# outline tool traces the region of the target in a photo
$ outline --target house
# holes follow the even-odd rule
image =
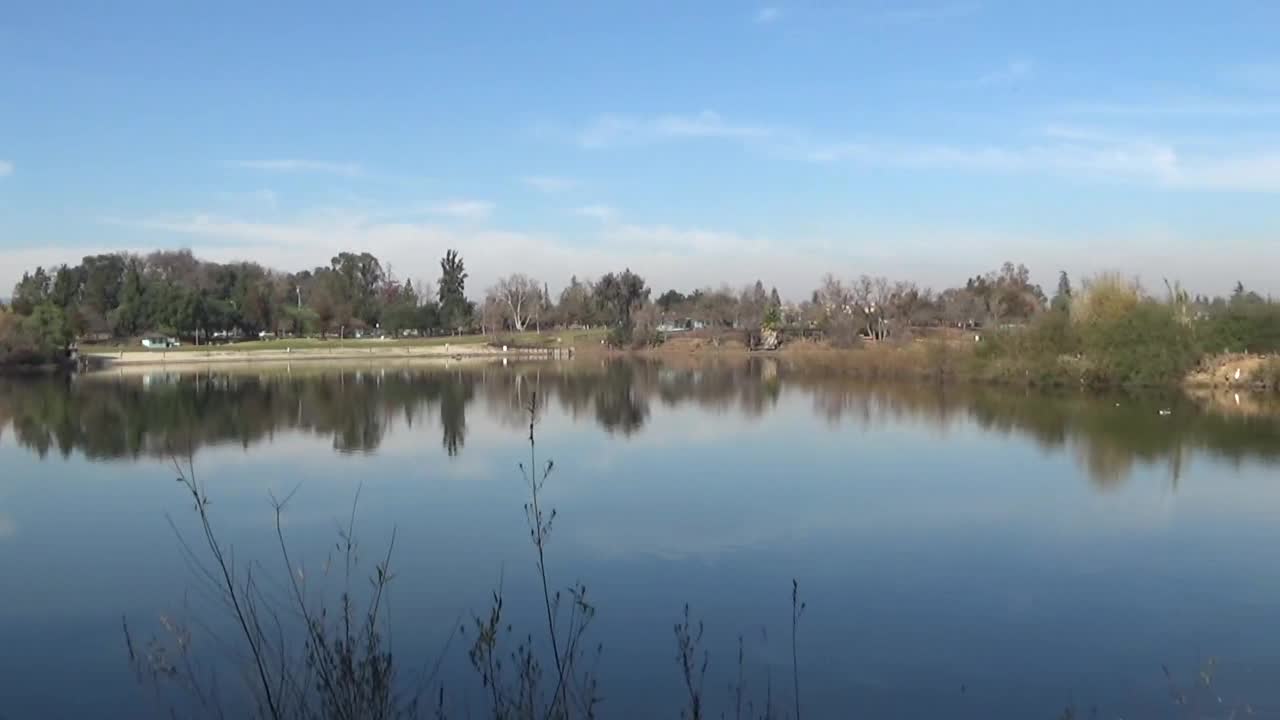
[[[656,330],[661,333],[675,333],[694,330],[700,330],[706,327],[705,322],[689,318],[665,321],[657,326]]]
[[[166,349],[180,346],[180,342],[176,339],[162,336],[145,337],[140,343],[147,349]]]

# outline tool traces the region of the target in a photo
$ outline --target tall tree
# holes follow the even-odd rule
[[[367,325],[371,326],[377,323],[379,306],[376,300],[378,291],[386,279],[386,275],[379,260],[368,252],[358,253],[343,252],[331,259],[331,269],[342,278],[347,296],[346,300],[352,309],[353,315]]]
[[[595,322],[594,301],[591,283],[581,281],[574,275],[567,286],[562,290],[559,300],[559,314],[562,322],[567,326],[590,326]]]
[[[468,276],[462,259],[456,250],[449,249],[440,261],[441,275],[438,285],[438,294],[441,318],[450,331],[458,331],[464,328],[468,322],[471,311],[471,307],[465,295],[465,283]]]
[[[14,311],[22,315],[30,315],[36,307],[43,304],[49,300],[52,282],[50,277],[43,267],[37,267],[33,273],[24,272],[22,279],[18,282],[13,291],[11,302]]]
[[[1060,271],[1057,290],[1051,302],[1051,309],[1058,312],[1067,312],[1070,308],[1073,293],[1071,283],[1067,271]]]
[[[683,305],[687,299],[684,294],[674,289],[669,289],[657,298],[655,304],[665,313],[669,312]]]
[[[141,261],[135,257],[129,257],[125,264],[124,276],[119,295],[119,303],[110,316],[110,323],[115,334],[119,336],[131,336],[148,328],[142,327],[145,321],[144,294],[144,281]]]
[[[630,329],[632,308],[637,304],[648,300],[649,290],[642,278],[628,269],[619,274],[610,273],[602,277],[595,286],[594,294],[610,324],[617,328]]]

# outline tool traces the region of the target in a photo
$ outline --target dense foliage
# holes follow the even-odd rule
[[[727,286],[665,291],[654,300],[645,279],[628,269],[592,281],[571,277],[555,299],[546,283],[518,272],[498,279],[477,302],[467,296],[468,273],[462,255],[451,249],[441,259],[434,293],[426,281],[397,278],[390,266],[368,253],[341,252],[326,265],[296,272],[278,272],[250,262],[218,263],[201,261],[186,250],[145,255],[111,254],[85,257],[80,264],[27,272],[13,290],[10,310],[0,317],[0,362],[48,363],[75,341],[162,335],[196,343],[268,336],[401,336],[478,332],[486,334],[553,327],[608,327],[611,345],[635,347],[658,343],[673,330],[694,329],[779,332],[791,337],[820,337],[841,348],[867,341],[901,341],[936,328],[957,328],[982,334],[983,342],[971,355],[970,375],[994,380],[1041,383],[1162,384],[1178,381],[1206,355],[1227,352],[1280,353],[1280,305],[1238,285],[1229,297],[1191,297],[1179,286],[1167,285],[1167,297],[1153,298],[1125,277],[1103,274],[1075,289],[1064,271],[1051,300],[1032,280],[1027,266],[1010,263],[939,293],[912,283],[864,275],[848,282],[828,273],[804,302],[788,303],[758,280],[736,291]]]

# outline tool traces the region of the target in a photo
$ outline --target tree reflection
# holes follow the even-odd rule
[[[444,383],[440,397],[440,415],[442,430],[442,444],[449,456],[454,457],[458,455],[465,442],[466,430],[465,408],[474,396],[474,377],[469,374],[456,373],[451,382]]]
[[[610,363],[607,367],[603,380],[594,393],[596,420],[610,433],[618,433],[628,436],[640,430],[649,414],[649,406],[642,396],[643,384],[636,381],[636,367],[630,364],[620,363]]]
[[[1046,452],[1068,452],[1100,490],[1119,486],[1139,467],[1165,464],[1175,485],[1189,456],[1207,453],[1234,461],[1280,462],[1280,422],[1275,414],[1232,415],[1204,411],[1183,397],[1097,397],[1082,393],[1045,393],[981,387],[926,384],[865,384],[833,370],[775,358],[670,359],[660,362],[608,360],[563,364],[529,364],[339,370],[318,367],[283,371],[132,375],[98,374],[74,378],[0,379],[0,438],[7,431],[16,443],[42,456],[80,452],[91,458],[163,457],[210,445],[234,444],[247,448],[283,432],[301,432],[329,438],[339,452],[375,452],[398,425],[411,429],[438,414],[442,446],[450,458],[462,453],[468,436],[467,411],[477,407],[491,420],[516,428],[531,397],[578,421],[593,421],[610,433],[625,438],[644,431],[651,421],[653,403],[670,408],[692,405],[705,412],[763,418],[786,396],[807,397],[817,415],[830,423],[870,428],[905,422],[927,424],[942,432],[965,423],[990,432],[1030,438]],[[1159,416],[1156,409],[1172,407],[1173,415]]]

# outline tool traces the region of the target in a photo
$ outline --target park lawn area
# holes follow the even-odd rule
[[[241,341],[232,343],[195,345],[187,343],[177,347],[154,352],[244,352],[259,351],[355,349],[382,347],[421,347],[451,345],[505,344],[514,347],[567,346],[597,344],[606,332],[601,329],[513,333],[493,335],[436,336],[421,338],[382,339],[378,338],[360,339],[330,337],[324,340],[315,337]],[[82,344],[81,351],[86,353],[132,351],[145,351],[140,340]]]

